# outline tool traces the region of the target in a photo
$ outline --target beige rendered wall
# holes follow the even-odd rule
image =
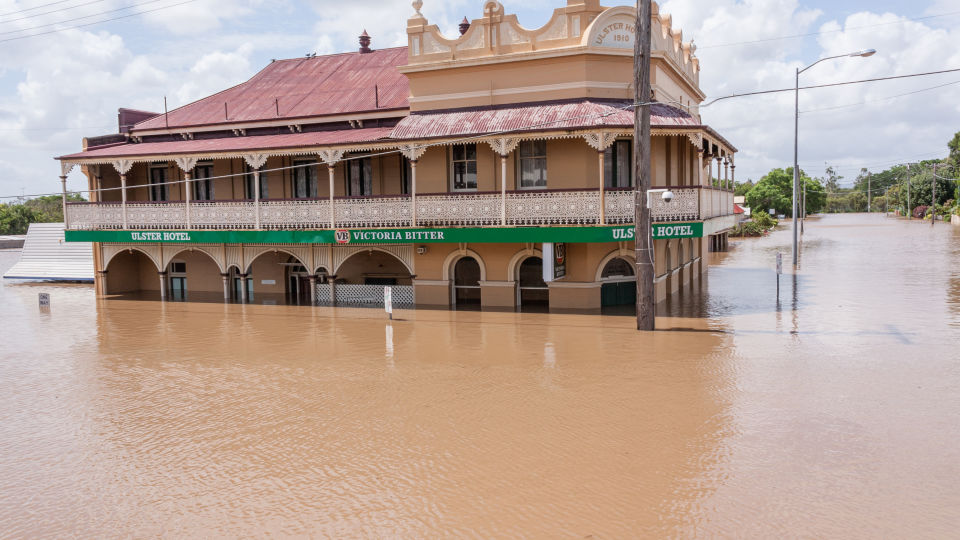
[[[286,291],[286,267],[282,264],[287,262],[291,256],[283,251],[263,253],[250,264],[249,271],[250,278],[253,280],[253,290],[255,295],[259,293],[276,294],[284,294]],[[269,281],[273,280],[273,284],[268,283],[264,285],[263,280]]]
[[[107,266],[106,294],[119,294],[141,290],[141,267],[153,267],[153,265],[146,256],[135,251],[131,253],[124,252],[116,254]],[[156,270],[152,268],[154,280],[158,280]]]
[[[183,251],[174,256],[170,261],[183,261],[186,265],[187,291],[206,292],[222,292],[223,288],[219,267],[207,254],[199,251]],[[171,271],[168,265],[167,272]]]

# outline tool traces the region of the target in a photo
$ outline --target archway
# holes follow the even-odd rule
[[[241,302],[245,301],[250,302],[254,300],[253,285],[252,276],[247,275],[245,280],[242,272],[239,267],[232,265],[227,272],[230,294],[230,300],[233,302]],[[246,295],[244,295],[244,286],[246,289]]]
[[[106,262],[106,274],[104,294],[116,294],[133,293],[142,291],[159,294],[160,282],[158,275],[159,270],[153,259],[143,252],[137,249],[132,249],[117,253]]]
[[[250,262],[246,270],[248,301],[252,301],[255,296],[257,303],[270,304],[299,304],[308,303],[312,295],[309,294],[309,275],[303,262],[293,254],[283,250],[278,249],[261,252]]]
[[[518,284],[517,301],[517,308],[523,311],[532,310],[546,310],[549,306],[549,290],[543,279],[543,260],[537,256],[530,256],[523,260],[518,267],[516,279]]]
[[[223,301],[223,283],[219,265],[208,253],[200,250],[182,250],[171,257],[165,269],[167,298],[174,301],[185,301],[189,298],[193,300]]]
[[[403,261],[391,253],[375,249],[370,249],[354,253],[341,263],[337,270],[334,289],[336,304],[352,304],[357,305],[382,306],[384,301],[384,288],[390,286],[392,291],[392,301],[394,305],[412,305],[414,301],[414,289],[412,283],[413,276]]]
[[[459,259],[455,264],[453,270],[453,295],[454,305],[458,307],[467,306],[479,306],[481,303],[481,293],[480,282],[482,278],[481,267],[477,260],[472,257],[467,256]]]
[[[625,258],[615,257],[606,262],[601,271],[600,279],[603,283],[601,287],[601,307],[636,305],[636,286],[634,268],[633,264]]]
[[[291,256],[285,263],[286,285],[285,293],[289,304],[308,305],[313,303],[315,294],[311,285],[311,278],[313,276],[296,258]]]

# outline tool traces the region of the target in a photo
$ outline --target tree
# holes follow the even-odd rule
[[[19,235],[26,234],[28,225],[33,222],[38,222],[40,218],[39,214],[32,209],[24,205],[16,204],[0,204],[0,234]]]
[[[754,211],[764,212],[771,208],[778,214],[792,216],[792,205],[793,167],[782,169],[773,169],[757,182],[755,186],[745,195],[745,203]],[[800,170],[801,192],[797,195],[802,197],[802,186],[806,185],[808,189],[807,210],[811,213],[811,208],[815,208],[814,212],[819,211],[825,202],[823,187],[820,183],[812,179]]]
[[[755,185],[753,181],[748,179],[746,182],[739,182],[735,184],[734,195],[737,196],[745,196]]]
[[[837,174],[835,169],[831,166],[827,165],[825,172],[826,176],[824,183],[827,193],[835,193],[841,190],[839,183],[843,178]]]
[[[949,151],[947,162],[952,166],[954,171],[960,172],[960,132],[957,132],[947,144]]]

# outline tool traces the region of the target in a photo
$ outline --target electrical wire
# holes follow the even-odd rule
[[[138,16],[191,3],[197,0],[186,0],[181,2],[139,12],[115,17],[83,24],[71,26],[23,36],[18,36],[4,39],[0,39],[0,43],[3,43],[17,40],[24,39],[56,33],[74,29],[82,28],[99,24]],[[158,0],[150,0],[153,2]]]
[[[38,25],[20,29],[0,32],[0,35],[6,35],[24,32],[28,32],[39,29],[76,21],[88,19],[105,15],[111,13],[128,10],[145,5],[157,3],[166,0],[148,0],[143,2],[88,15],[81,16],[50,23]],[[20,36],[23,37],[30,37],[34,35],[44,35],[42,34],[31,34],[31,36]],[[141,14],[146,12],[137,12]]]
[[[0,24],[5,24],[51,14],[75,9],[89,5],[106,1],[107,0],[91,0],[84,3],[79,4],[45,12],[33,14],[18,18],[0,21]]]
[[[49,6],[62,4],[74,0],[61,0],[57,1],[44,4],[38,5],[30,8],[26,8],[9,12],[0,13],[0,17],[17,14],[43,8]]]
[[[957,11],[914,18],[904,19],[895,21],[850,27],[843,28],[835,30],[829,30],[759,39],[702,46],[698,46],[697,50],[763,43],[792,39],[810,37],[820,35],[845,32],[852,30],[859,30],[912,22],[956,15],[960,13],[960,11]]]
[[[800,114],[805,114],[815,112],[835,110],[863,105],[865,104],[874,103],[891,100],[897,98],[912,95],[957,84],[960,84],[960,80],[951,82],[931,87],[921,89],[901,94],[870,100],[850,104],[799,111]]]
[[[805,90],[865,83],[899,79],[917,77],[934,75],[946,73],[959,72],[960,68],[951,68],[949,69],[904,75],[881,77],[851,81],[806,86],[802,86],[798,88],[789,88],[749,92],[729,95],[716,98],[705,104],[700,105],[699,108],[705,108],[719,101],[732,98],[744,97],[786,92],[793,92],[799,90]]]

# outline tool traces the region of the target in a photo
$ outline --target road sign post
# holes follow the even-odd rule
[[[782,253],[777,251],[776,258],[776,281],[777,299],[779,299],[779,289],[780,291],[779,282],[779,278],[782,273]]]

